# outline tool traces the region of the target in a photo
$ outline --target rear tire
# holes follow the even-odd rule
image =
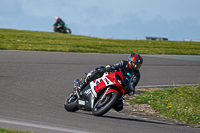
[[[117,102],[119,98],[119,96],[116,92],[112,92],[112,93],[107,94],[105,98],[101,101],[100,102],[100,98],[98,99],[96,103],[95,103],[93,108],[92,111],[93,115],[97,116],[101,116],[108,112]]]
[[[68,96],[70,97],[66,97],[68,98],[65,100],[64,106],[66,110],[70,112],[74,112],[78,110],[77,105],[76,107],[77,100],[77,96],[73,94],[75,93],[72,93]]]

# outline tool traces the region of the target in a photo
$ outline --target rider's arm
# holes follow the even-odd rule
[[[137,71],[135,71],[133,76],[132,79],[133,87],[134,89],[137,85],[140,79],[140,73],[138,69]]]
[[[122,60],[117,63],[113,65],[111,65],[113,69],[117,70],[118,69],[122,67],[125,67],[126,66],[126,62],[128,61]]]
[[[129,95],[133,95],[135,92],[135,88],[137,85],[140,79],[140,73],[137,69],[137,71],[135,71],[133,77],[132,78],[132,82],[131,80],[132,84],[132,87],[133,91],[129,93]]]
[[[63,26],[66,24],[61,20],[63,19],[60,19],[58,20],[60,25]]]

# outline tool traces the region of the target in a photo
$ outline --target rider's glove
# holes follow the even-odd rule
[[[100,70],[106,68],[104,66],[100,66],[96,68],[96,70]]]
[[[61,26],[56,26],[58,28]]]
[[[110,71],[114,70],[114,67],[110,65],[107,65],[105,68],[105,70],[108,72],[112,72]]]

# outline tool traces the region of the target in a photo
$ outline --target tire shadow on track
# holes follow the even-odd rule
[[[79,111],[75,112],[70,112],[72,113],[76,113],[90,116],[94,117],[98,119],[100,118],[101,119],[113,119],[129,121],[142,122],[146,122],[150,123],[159,124],[171,125],[171,124],[163,122],[157,121],[152,120],[140,117],[135,116],[137,117],[135,118],[131,118],[132,116],[128,118],[129,115],[123,115],[122,113],[122,115],[118,117],[119,116],[112,116],[108,114],[106,114],[102,116],[94,116],[91,112],[87,111]],[[115,112],[111,112],[113,113],[117,115],[119,114]]]
[[[189,124],[179,121],[171,119],[169,120],[163,119],[159,120],[155,119],[145,118],[139,116],[135,116],[124,114],[120,114],[120,116],[117,116],[119,113],[120,112],[116,112],[110,111],[106,114],[102,116],[95,116],[89,111],[84,111],[80,110],[82,111],[73,112],[76,113],[86,115],[97,118],[98,119],[112,119],[124,121],[124,120],[127,121],[136,122],[149,123],[156,124],[169,125],[173,125],[186,126],[194,128],[200,128],[200,126],[195,124]],[[113,115],[117,115],[116,116],[110,115],[110,113],[115,114]],[[134,117],[136,118],[133,118]]]

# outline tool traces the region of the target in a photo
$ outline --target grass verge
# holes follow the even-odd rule
[[[21,131],[13,130],[8,129],[0,128],[0,133],[34,133],[32,132],[25,132]]]
[[[0,50],[15,50],[38,51],[51,51],[68,52],[72,52],[95,53],[108,53],[127,54],[135,52],[142,54],[159,54],[182,55],[200,55],[200,42],[189,42],[167,41],[158,41],[136,40],[123,40],[103,39],[91,37],[83,36],[73,35],[58,33],[43,32],[29,31],[16,30],[6,29],[0,29]]]
[[[195,85],[193,86],[186,86],[171,88],[154,92],[147,92],[138,96],[130,102],[134,104],[147,104],[151,105],[152,108],[159,112],[159,114],[166,116],[170,118],[175,119],[180,121],[184,121],[191,124],[199,124],[200,126],[200,103],[199,105],[200,97],[200,85]]]

